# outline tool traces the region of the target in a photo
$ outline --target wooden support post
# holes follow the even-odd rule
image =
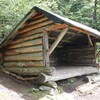
[[[93,43],[91,39],[90,35],[87,35],[90,45],[93,46]]]
[[[49,48],[48,45],[48,33],[45,31],[43,31],[43,51],[44,61],[44,65],[47,67],[49,67],[49,61],[48,48]]]
[[[51,54],[57,46],[62,39],[64,37],[68,30],[68,28],[65,28],[58,36],[57,38],[51,46],[48,52],[49,57]]]
[[[98,51],[96,55],[96,58],[100,57],[100,51]]]

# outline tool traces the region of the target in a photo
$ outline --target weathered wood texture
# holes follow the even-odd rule
[[[43,53],[41,52],[37,53],[33,53],[29,54],[22,54],[18,55],[6,56],[4,58],[5,61],[30,61],[31,60],[32,61],[43,60]]]
[[[46,67],[50,67],[49,58],[48,51],[49,47],[48,34],[46,31],[43,31],[43,53],[44,59],[44,63]]]
[[[18,62],[5,62],[4,65],[6,67],[13,67],[11,68],[18,67],[43,67],[44,66],[43,61],[35,61],[37,62],[30,61],[26,62],[28,61],[24,62],[26,61],[20,61]]]
[[[11,72],[22,75],[36,75],[40,73],[48,71],[47,72],[49,73],[47,68],[49,68],[49,56],[47,56],[48,46],[48,34],[44,32],[44,29],[48,27],[50,27],[54,25],[53,21],[47,19],[49,18],[45,17],[43,16],[45,15],[37,15],[34,17],[30,19],[32,20],[28,22],[28,21],[22,25],[22,28],[16,33],[18,33],[14,40],[13,41],[9,41],[5,49],[4,54],[4,62],[3,67],[4,65],[5,69]]]
[[[60,34],[59,32],[59,36],[58,34],[57,38],[51,46],[48,52],[49,57],[51,54],[57,46],[59,43],[59,41],[60,43],[63,37],[64,37],[68,30],[67,28],[62,31],[61,32]]]
[[[70,65],[76,66],[76,65],[80,66],[78,65],[87,66],[85,65],[94,66],[95,64],[95,47],[93,46],[91,47],[85,46],[81,43],[79,47],[75,47],[78,45],[72,45],[72,44],[77,41],[74,40],[80,39],[80,36],[83,40],[84,36],[80,33],[73,33],[73,31],[71,30],[78,31],[84,33],[84,31],[80,29],[67,25],[64,23],[55,23],[51,20],[50,20],[45,16],[43,14],[37,13],[36,14],[27,20],[25,21],[27,22],[23,23],[19,30],[16,30],[16,36],[13,40],[13,38],[9,41],[8,41],[7,45],[4,49],[3,56],[4,56],[3,60],[4,59],[3,65],[5,70],[6,70],[13,73],[24,76],[33,75],[38,75],[41,73],[47,73],[45,74],[51,73],[49,68],[53,66],[54,67],[60,67]],[[49,47],[51,46],[50,53],[48,53]],[[70,45],[67,49],[67,44],[71,44],[71,46]],[[67,32],[67,27],[69,32],[70,29],[70,31],[68,34]],[[89,39],[89,42],[93,41],[91,40]],[[61,41],[61,45],[58,45],[58,43],[60,44]],[[58,33],[60,33],[61,32],[60,36]],[[56,47],[60,47],[61,48],[56,48]],[[53,43],[54,43],[52,46],[51,45]],[[66,33],[67,33],[67,35],[65,35]],[[62,31],[63,29],[63,33]],[[58,35],[58,39],[57,37]]]
[[[42,52],[43,51],[43,47],[40,45],[35,45],[37,46],[27,47],[20,48],[12,49],[7,49],[7,51],[3,54],[7,55],[11,55],[22,54],[29,53]]]
[[[7,49],[13,49],[17,48],[28,47],[38,45],[42,45],[42,38],[38,39],[37,39],[24,42],[17,44],[8,46]]]
[[[19,75],[23,75],[21,76],[28,75],[26,76],[30,75],[28,76],[33,75],[40,75],[38,74],[43,73],[50,74],[51,73],[49,68],[45,67],[29,67],[31,68],[25,67],[22,68],[16,67],[17,68],[13,67],[15,68],[11,67],[9,68],[5,68],[3,69],[14,73],[15,73]]]
[[[51,66],[60,66],[65,65],[63,66],[67,65],[65,66],[70,65],[76,66],[80,65],[85,66],[86,65],[91,66],[95,66],[96,62],[95,55],[95,48],[93,47],[82,47],[78,48],[65,48],[61,49],[63,48],[56,49],[56,53],[55,51],[52,56],[50,58]]]
[[[0,64],[4,63],[3,62],[3,55],[0,51]]]
[[[41,76],[40,74],[39,81],[42,82],[55,81],[62,80],[68,78],[79,76],[83,75],[87,75],[93,73],[98,73],[98,68],[91,66],[83,66],[85,67],[80,66],[74,67],[76,66],[62,66],[60,67],[56,67],[56,72],[51,75],[53,76],[42,74]]]

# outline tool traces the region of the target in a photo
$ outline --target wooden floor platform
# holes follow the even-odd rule
[[[98,68],[90,66],[84,66],[86,67],[82,66],[62,66],[60,67],[56,67],[56,70],[53,74],[50,79],[52,81],[56,81],[65,79],[77,76],[85,75],[93,73],[98,73]]]

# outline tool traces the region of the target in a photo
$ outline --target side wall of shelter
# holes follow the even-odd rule
[[[53,67],[60,66],[67,66],[65,67],[70,66],[96,66],[96,47],[94,43],[94,46],[87,45],[83,45],[81,44],[80,46],[70,45],[72,46],[67,46],[67,45],[62,48],[57,48],[53,54],[50,58],[50,66],[55,66]]]

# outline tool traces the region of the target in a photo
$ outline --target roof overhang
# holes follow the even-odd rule
[[[20,22],[13,30],[13,31],[10,32],[2,41],[0,45],[0,47],[5,46],[5,45],[8,41],[10,39],[15,37],[16,35],[16,33],[27,20],[33,16],[34,16],[35,11],[41,12],[50,19],[57,23],[65,23],[67,28],[68,26],[70,29],[79,31],[92,36],[96,38],[100,39],[100,32],[97,30],[90,27],[77,22],[67,18],[62,17],[49,11],[47,11],[38,7],[33,7],[27,14]]]

